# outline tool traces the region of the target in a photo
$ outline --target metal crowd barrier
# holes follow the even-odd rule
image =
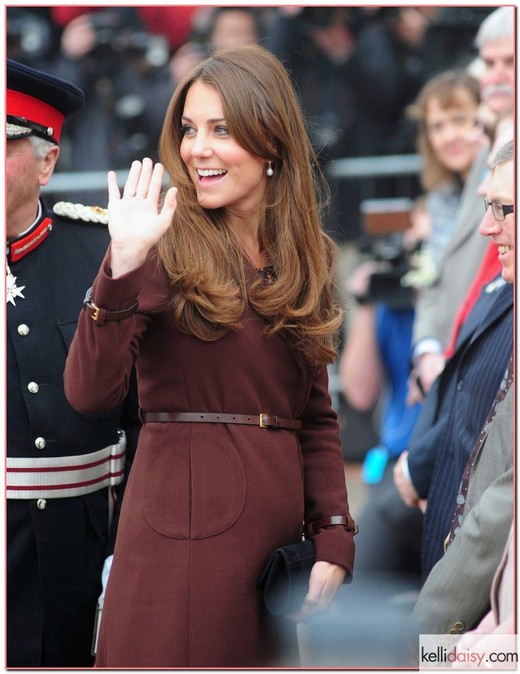
[[[420,172],[422,165],[422,161],[419,155],[415,154],[407,155],[395,155],[368,157],[344,158],[331,161],[327,167],[327,174],[333,177],[341,179],[354,179],[404,176],[407,175],[416,175]]]

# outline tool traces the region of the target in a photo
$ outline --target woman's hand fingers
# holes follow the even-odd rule
[[[154,169],[152,160],[149,158],[145,158],[140,166],[140,170],[135,192],[136,197],[146,198],[149,196],[153,197],[153,195],[149,194],[152,182],[152,176],[156,175],[160,172],[160,180],[162,180],[163,170],[163,166],[157,163]],[[158,191],[155,196],[155,203],[158,199],[159,193]],[[160,191],[161,182],[159,180],[159,191]],[[155,183],[153,183],[153,184],[155,188]]]
[[[120,200],[120,191],[118,186],[116,173],[114,171],[110,171],[107,176],[108,184],[108,195],[109,201]]]
[[[164,172],[164,167],[160,164],[154,165],[151,159],[145,158],[142,163],[138,161],[133,162],[131,167],[121,197],[114,171],[109,173],[108,178],[109,201],[108,208],[108,223],[112,246],[112,272],[114,277],[135,268],[144,262],[149,250],[156,244],[171,225],[177,203],[176,198],[177,188],[169,188],[161,207],[161,197]]]
[[[311,572],[308,591],[301,608],[297,614],[291,614],[286,617],[297,623],[304,622],[317,613],[325,613],[330,607],[344,579],[346,572],[344,568],[338,565],[323,561],[315,563]]]
[[[136,160],[132,163],[124,186],[122,198],[127,199],[139,198],[142,199],[150,198],[157,204],[161,192],[164,173],[164,168],[162,164],[158,163],[154,166],[151,159],[145,158],[142,163]],[[120,192],[117,183],[116,173],[111,170],[108,175],[109,199],[114,198],[120,198]]]
[[[136,160],[137,161],[132,162],[123,191],[123,198],[128,197],[134,197],[136,193],[142,166],[141,162]]]
[[[153,171],[150,170],[148,183],[143,189],[146,193],[147,197],[151,199],[154,203],[158,202],[161,194],[164,175],[164,168],[162,164],[158,163],[153,167]],[[141,186],[140,182],[139,189]]]
[[[168,227],[172,220],[177,204],[177,191],[178,191],[176,187],[171,187],[168,191],[165,196],[163,206],[161,212],[161,217],[164,221],[168,223]]]

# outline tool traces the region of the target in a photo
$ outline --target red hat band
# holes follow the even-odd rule
[[[34,123],[39,124],[52,130],[51,137],[57,142],[59,142],[62,127],[65,117],[56,109],[42,101],[17,91],[8,89],[6,99],[6,114],[16,117],[20,117]]]

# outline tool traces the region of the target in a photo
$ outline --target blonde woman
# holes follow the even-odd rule
[[[480,101],[480,89],[478,81],[464,70],[450,70],[437,75],[424,85],[409,113],[418,123],[417,147],[423,161],[421,180],[424,191],[425,216],[429,222],[429,233],[418,257],[418,269],[413,275],[419,291],[417,309],[413,335],[414,349],[414,371],[410,380],[409,404],[421,401],[444,366],[444,355],[440,352],[429,352],[432,340],[423,336],[429,289],[436,285],[442,268],[443,257],[455,232],[459,217],[459,209],[468,177],[478,154],[482,148],[482,134],[477,131],[478,110]]]
[[[463,70],[445,71],[434,77],[423,87],[409,113],[418,123],[417,148],[423,162],[421,181],[425,194],[425,208],[430,221],[429,249],[434,265],[438,266],[444,249],[452,233],[463,188],[474,160],[482,146],[476,141],[475,134],[480,97],[479,81]]]

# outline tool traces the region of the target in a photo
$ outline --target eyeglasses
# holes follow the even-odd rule
[[[490,202],[484,199],[485,209],[486,213],[490,205],[492,207],[493,215],[497,221],[503,221],[508,214],[514,213],[514,205],[504,205],[498,202]]]

